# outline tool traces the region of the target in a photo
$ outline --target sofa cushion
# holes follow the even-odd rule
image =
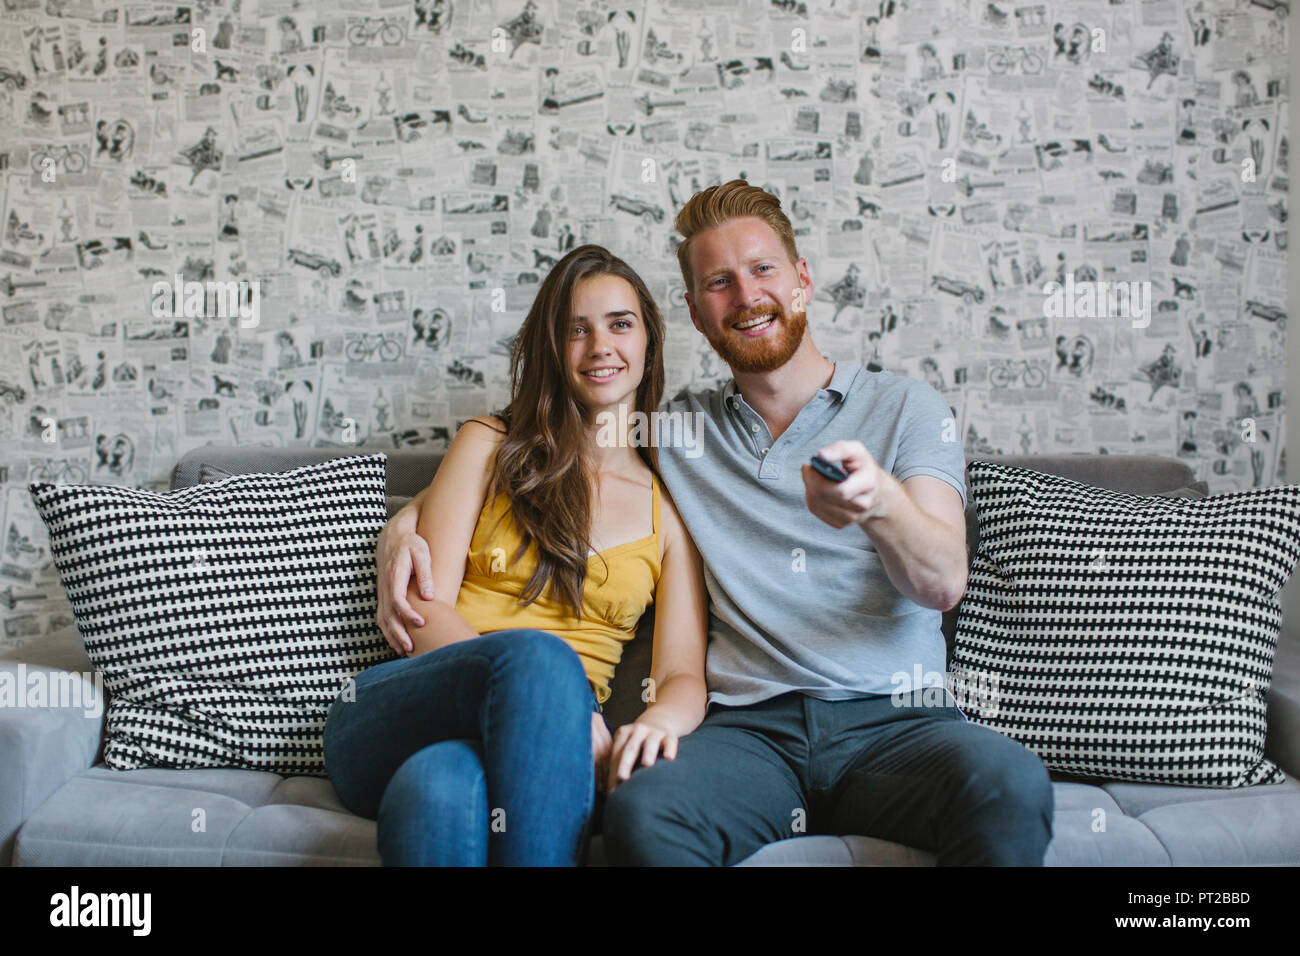
[[[1300,485],[1258,489],[1200,499],[1178,499],[1122,494],[1029,470],[976,461],[968,468],[972,498],[978,508],[980,541],[959,615],[952,668],[982,690],[965,701],[971,720],[1017,739],[1040,756],[1049,769],[1104,778],[1214,787],[1236,787],[1282,781],[1284,773],[1265,755],[1266,701],[1281,618],[1278,593],[1300,558]]]
[[[231,769],[178,770],[153,768],[117,772],[99,763],[70,780],[34,813],[17,836],[14,865],[81,866],[182,865],[187,866],[287,865],[380,865],[374,821],[346,812],[327,779]]]
[[[339,458],[280,474],[244,474],[163,494],[115,486],[33,484],[30,491],[49,530],[50,548],[92,661],[102,671],[111,695],[105,719],[105,763],[114,769],[232,767],[289,773],[325,774],[321,738],[326,711],[347,678],[394,656],[375,624],[374,546],[384,518],[385,457],[379,456]]]
[[[374,821],[347,813],[326,779],[227,769],[114,771],[99,763],[68,782],[33,814],[16,838],[14,865],[78,866],[167,865],[379,865]],[[1192,799],[1126,810],[1110,796],[1111,787],[1054,780],[1055,807],[1052,840],[1043,859],[1046,866],[1143,865],[1293,862],[1300,858],[1300,795],[1290,786],[1221,791],[1125,784],[1130,793],[1144,788],[1154,795],[1178,789]],[[872,837],[807,835],[764,846],[740,865],[932,865],[934,854]],[[593,837],[587,864],[605,864],[602,837]]]
[[[1199,802],[1206,800],[1239,799],[1253,800],[1263,796],[1289,794],[1300,808],[1300,781],[1288,777],[1275,786],[1226,789],[1216,789],[1119,781],[1103,781],[1100,785],[1126,815],[1139,818],[1151,810],[1181,803]]]
[[[1269,792],[1248,800],[1202,800],[1158,807],[1142,814],[1139,821],[1167,848],[1171,865],[1178,866],[1295,865],[1300,855],[1300,816],[1295,795],[1291,793],[1273,793]]]

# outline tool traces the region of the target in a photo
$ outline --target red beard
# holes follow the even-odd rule
[[[718,336],[706,335],[709,344],[734,372],[749,373],[768,372],[783,366],[797,351],[806,330],[806,312],[802,311],[789,315],[779,306],[763,306],[729,316]],[[765,336],[757,338],[745,337],[731,327],[736,323],[770,312],[775,308],[774,328]]]

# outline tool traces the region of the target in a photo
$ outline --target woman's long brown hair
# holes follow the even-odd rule
[[[511,561],[518,561],[532,542],[537,546],[538,564],[519,597],[522,605],[532,604],[549,586],[580,616],[591,541],[593,471],[583,451],[588,426],[594,424],[594,413],[577,400],[570,380],[568,345],[574,322],[573,292],[582,280],[607,274],[625,279],[636,292],[647,339],[643,377],[636,391],[636,410],[650,413],[658,409],[664,388],[663,319],[645,283],[629,265],[599,245],[585,244],[570,251],[549,271],[511,348],[511,401],[500,414],[507,432],[495,459],[488,500],[505,493],[521,542]],[[657,448],[647,446],[636,449],[652,470],[658,472]]]

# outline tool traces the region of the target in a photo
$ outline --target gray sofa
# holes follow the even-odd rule
[[[86,715],[83,708],[0,708],[0,860],[20,865],[378,865],[374,822],[348,813],[325,778],[236,770],[111,770],[100,761],[103,719]],[[1231,790],[1111,782],[1054,774],[1056,806],[1053,838],[1044,860],[1049,866],[1300,864],[1300,651],[1300,621],[1285,623],[1269,700],[1268,753],[1289,776],[1283,784]],[[1057,474],[1120,491],[1150,495],[1193,486],[1193,474],[1183,462],[1164,457],[1074,455],[988,458]],[[933,865],[933,854],[879,839],[853,836],[801,836],[765,846],[741,865]],[[372,453],[381,449],[282,449],[209,446],[188,453],[174,468],[172,488],[196,484],[205,462],[229,472],[282,471],[345,454]],[[74,625],[62,634],[0,655],[0,670],[92,672]],[[640,681],[649,671],[652,615],[647,615],[618,669],[607,712],[615,725],[634,719],[640,709]],[[389,513],[428,484],[441,456],[433,451],[388,452]],[[973,553],[977,531],[972,508],[967,511],[969,545]],[[588,863],[604,863],[600,838],[594,838]],[[943,617],[950,650],[956,610]],[[1105,831],[1093,830],[1098,808],[1105,811]]]

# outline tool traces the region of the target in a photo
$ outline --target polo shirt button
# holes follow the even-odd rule
[[[751,424],[751,428],[752,432],[756,433],[759,432],[759,426],[756,424]]]
[[[765,455],[769,450],[768,448],[763,448],[761,451],[761,455]]]

